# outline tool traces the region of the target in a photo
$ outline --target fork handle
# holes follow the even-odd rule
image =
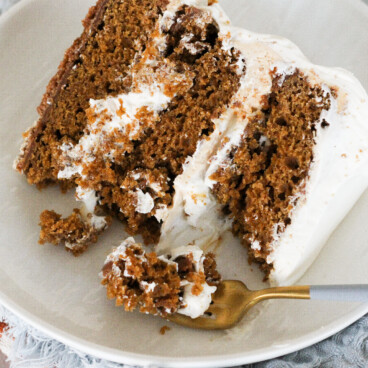
[[[357,284],[355,285],[328,285],[310,286],[310,300],[321,300],[344,301],[368,302],[368,284]]]

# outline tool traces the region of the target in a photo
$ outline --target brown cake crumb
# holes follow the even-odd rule
[[[98,236],[111,223],[111,219],[108,217],[105,218],[106,222],[106,226],[102,229],[97,229],[82,217],[80,210],[74,209],[72,214],[66,218],[62,218],[62,216],[53,211],[46,210],[41,213],[40,218],[40,224],[41,228],[39,242],[41,244],[50,243],[56,245],[64,243],[65,245],[65,249],[77,256],[84,252],[90,244],[97,242]]]
[[[192,285],[191,291],[193,295],[199,295],[203,289],[204,282],[214,286],[218,284],[221,278],[216,269],[216,264],[213,254],[205,256],[204,262],[208,259],[207,265],[203,271],[196,271],[193,259],[192,253],[172,259],[157,256],[154,252],[146,253],[139,244],[135,243],[133,238],[128,238],[123,244],[112,252],[108,257],[102,270],[102,283],[107,289],[107,298],[116,300],[116,306],[123,306],[127,312],[138,308],[140,312],[163,316],[177,312],[183,305],[183,296],[185,284]]]
[[[165,335],[166,331],[172,330],[171,329],[170,327],[165,325],[166,326],[162,326],[160,330],[160,334],[163,335]]]
[[[216,172],[212,178],[217,182],[214,187],[214,192],[220,203],[224,205],[224,210],[233,217],[233,232],[241,237],[244,244],[248,246],[250,258],[260,263],[268,275],[273,265],[266,262],[275,234],[281,234],[291,222],[290,215],[304,189],[310,166],[313,160],[313,150],[318,123],[323,129],[328,129],[329,123],[324,120],[320,121],[321,111],[330,109],[330,97],[318,86],[311,86],[304,75],[298,71],[282,80],[275,73],[271,93],[266,100],[263,110],[247,125],[240,144],[229,153],[230,163]]]
[[[206,276],[206,280],[209,285],[217,285],[220,280],[221,280],[221,276],[219,272],[217,270],[217,264],[215,258],[215,254],[211,252],[207,253],[203,263],[204,267],[204,272]]]

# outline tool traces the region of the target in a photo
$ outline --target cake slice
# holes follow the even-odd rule
[[[30,183],[42,186],[55,181],[65,188],[76,186],[76,199],[84,203],[80,227],[107,223],[107,215],[113,215],[123,221],[131,234],[142,234],[146,243],[157,243],[156,254],[168,254],[183,246],[197,246],[204,249],[219,241],[223,233],[230,229],[248,249],[250,259],[260,264],[272,284],[288,284],[297,280],[311,264],[333,230],[353,205],[368,184],[368,97],[361,84],[345,70],[320,67],[309,62],[294,44],[279,37],[257,34],[233,27],[219,5],[205,0],[172,0],[134,1],[100,0],[86,17],[84,33],[67,52],[56,76],[51,82],[39,110],[41,119],[26,133],[25,144],[15,167],[25,174]],[[44,229],[44,239],[66,241],[68,233],[56,217],[52,226]],[[86,249],[82,240],[73,235],[74,243],[67,241],[70,250]],[[55,224],[57,232],[51,232]]]
[[[76,199],[87,202],[92,212],[97,204],[126,222],[130,233],[141,233],[147,242],[157,242],[160,231],[161,214],[172,202],[174,180],[182,171],[187,158],[194,154],[200,141],[207,140],[214,130],[213,121],[223,113],[239,87],[239,79],[246,69],[236,48],[224,48],[225,35],[219,33],[219,24],[209,9],[196,7],[181,1],[99,1],[86,18],[84,33],[68,51],[56,77],[51,81],[40,109],[41,118],[26,135],[26,143],[15,167],[27,176],[28,181],[41,186],[55,181],[65,187],[77,185]],[[97,199],[93,205],[91,198]]]
[[[145,46],[154,28],[159,16],[167,4],[165,0],[126,1],[98,0],[96,5],[90,9],[83,22],[84,30],[82,34],[66,52],[63,60],[59,66],[57,73],[48,84],[46,92],[38,109],[40,118],[25,134],[25,141],[20,155],[16,163],[16,168],[25,174],[29,183],[44,186],[51,182],[60,182],[58,175],[60,168],[60,145],[65,144],[74,144],[79,141],[87,124],[87,116],[86,111],[89,107],[89,100],[103,98],[110,94],[115,95],[129,90],[129,69],[136,56]],[[60,183],[70,186],[65,180]]]

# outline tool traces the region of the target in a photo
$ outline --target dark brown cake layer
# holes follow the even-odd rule
[[[87,122],[85,110],[89,107],[89,98],[104,98],[107,94],[113,95],[126,91],[129,85],[122,83],[136,54],[141,51],[148,39],[159,16],[167,5],[168,0],[131,0],[122,2],[114,0],[99,0],[96,5],[90,9],[83,23],[84,29],[82,34],[65,53],[64,59],[59,66],[57,74],[51,80],[38,110],[40,118],[35,127],[27,133],[27,144],[17,163],[17,169],[25,173],[29,182],[40,186],[57,181],[57,175],[59,168],[60,151],[58,147],[64,142],[77,143]]]
[[[312,87],[299,71],[283,79],[276,74],[273,81],[272,91],[266,100],[263,110],[248,124],[243,134],[241,144],[230,152],[231,164],[225,168],[221,168],[211,177],[217,182],[214,187],[214,192],[219,202],[225,206],[225,210],[234,219],[233,226],[234,233],[240,236],[245,245],[249,247],[250,258],[260,262],[267,273],[273,267],[265,261],[269,253],[269,246],[282,231],[291,223],[290,214],[305,186],[311,164],[313,160],[313,150],[317,128],[316,123],[320,124],[324,129],[328,128],[329,123],[320,120],[322,110],[330,108],[330,96],[326,96],[320,87]],[[257,247],[250,248],[255,242]]]

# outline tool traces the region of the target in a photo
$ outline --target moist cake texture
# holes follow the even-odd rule
[[[201,0],[99,0],[86,17],[84,33],[67,52],[57,74],[50,84],[39,109],[41,119],[28,131],[16,168],[27,176],[28,182],[41,186],[57,182],[64,188],[76,187],[76,200],[83,202],[81,210],[64,219],[52,212],[45,212],[41,219],[41,242],[65,242],[74,253],[79,253],[96,234],[92,223],[99,223],[104,230],[109,224],[109,214],[125,222],[128,233],[143,235],[145,243],[156,243],[156,255],[148,256],[134,245],[123,249],[143,257],[148,267],[142,275],[153,277],[150,271],[154,264],[160,265],[160,281],[168,284],[166,308],[160,307],[137,285],[105,268],[105,282],[109,295],[130,308],[121,298],[129,294],[132,305],[154,314],[180,307],[180,280],[170,262],[163,264],[160,255],[174,253],[176,248],[196,246],[205,249],[219,242],[224,232],[231,229],[248,250],[249,258],[260,264],[271,284],[290,284],[297,280],[315,259],[328,237],[368,185],[368,97],[361,85],[350,73],[340,69],[326,68],[310,63],[294,44],[280,37],[257,34],[232,26],[218,3]]]
[[[176,312],[196,318],[203,314],[209,307],[211,300],[211,294],[216,291],[216,286],[220,280],[213,254],[204,255],[200,248],[187,246],[175,249],[170,255],[159,256],[154,252],[146,253],[139,244],[135,243],[134,238],[128,238],[107,257],[101,274],[102,284],[106,286],[108,299],[115,299],[117,307],[123,305],[126,311],[131,311],[137,308],[143,313],[165,316]]]
[[[313,151],[318,124],[326,130],[330,124],[324,119],[320,119],[321,111],[330,109],[330,95],[318,86],[312,87],[298,71],[288,76],[280,83],[281,76],[277,75],[273,78],[271,91],[261,111],[247,124],[239,145],[230,149],[228,165],[220,167],[210,178],[216,182],[213,188],[213,192],[220,203],[224,205],[224,211],[230,212],[233,218],[233,232],[240,237],[250,250],[250,257],[261,263],[267,272],[273,267],[267,261],[269,246],[274,240],[275,235],[281,232],[291,223],[290,210],[294,208],[304,188],[313,157]]]

